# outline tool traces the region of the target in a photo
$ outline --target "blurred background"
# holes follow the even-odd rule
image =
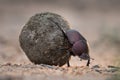
[[[85,36],[85,37],[88,41],[90,45],[90,53],[91,57],[95,59],[95,60],[91,62],[91,65],[99,64],[104,66],[111,65],[117,65],[117,67],[120,63],[119,59],[120,53],[119,55],[120,49],[120,4],[120,0],[0,0],[0,64],[4,64],[9,62],[15,64],[13,63],[20,64],[26,64],[30,63],[30,62],[24,53],[21,49],[19,45],[19,35],[21,30],[26,23],[29,19],[29,18],[37,13],[46,12],[51,12],[56,13],[64,17],[69,23],[72,29],[74,29],[78,30],[81,34]],[[75,66],[79,66],[87,63],[82,62],[76,57],[77,58],[72,58],[71,62],[70,60],[71,65]]]

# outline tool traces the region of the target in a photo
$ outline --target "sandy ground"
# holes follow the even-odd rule
[[[114,68],[109,66],[107,68],[97,65],[91,67],[91,68],[83,66],[74,66],[67,68],[69,67],[62,67],[52,66],[41,64],[42,65],[26,64],[22,65],[24,64],[17,65],[19,64],[13,64],[13,65],[9,63],[6,64],[2,65],[0,65],[1,70],[0,68],[0,75],[1,73],[0,79],[3,80],[1,79],[8,80],[10,79],[14,80],[18,79],[19,80],[33,80],[33,79],[37,80],[41,79],[39,80],[66,80],[64,79],[71,80],[81,80],[79,79],[86,80],[107,80],[107,78],[111,78],[109,77],[117,72],[118,71]]]
[[[32,79],[39,80],[90,80],[110,80],[111,76],[119,72],[119,67],[117,67],[120,63],[119,61],[116,61],[119,56],[119,51],[118,46],[114,45],[112,45],[103,41],[100,41],[101,39],[101,33],[104,32],[104,28],[107,28],[108,33],[109,32],[111,31],[108,29],[114,28],[118,28],[119,31],[120,21],[120,14],[119,7],[114,9],[110,9],[106,7],[107,8],[103,9],[98,7],[90,6],[86,6],[85,10],[80,8],[76,9],[76,8],[65,3],[61,7],[61,2],[57,7],[57,4],[54,5],[50,3],[51,4],[44,4],[40,3],[40,4],[35,3],[15,4],[14,5],[7,3],[0,3],[0,80],[34,80]],[[19,45],[19,41],[18,40],[19,34],[22,28],[31,16],[32,16],[36,13],[45,12],[43,11],[48,11],[57,13],[61,15],[67,19],[71,26],[71,28],[76,29],[80,32],[87,38],[89,43],[90,43],[90,56],[95,59],[91,61],[90,67],[86,67],[86,61],[80,61],[78,57],[73,57],[70,61],[71,66],[69,69],[65,64],[63,67],[44,65],[35,65],[31,63],[25,54],[21,49]],[[115,32],[117,31],[112,30]],[[99,40],[100,42],[98,45]]]

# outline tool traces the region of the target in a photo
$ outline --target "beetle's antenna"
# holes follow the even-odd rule
[[[54,19],[49,18],[48,19],[56,25],[57,25],[60,30],[61,30],[65,37],[67,37],[66,33],[62,27],[60,27],[58,23],[54,21],[52,20]]]

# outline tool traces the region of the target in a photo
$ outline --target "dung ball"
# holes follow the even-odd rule
[[[36,64],[43,64],[61,66],[63,65],[69,60],[70,56],[71,55],[67,54],[66,48],[68,45],[69,44],[67,39],[65,37],[63,33],[60,29],[60,27],[66,31],[70,29],[68,23],[64,18],[57,14],[48,12],[44,12],[46,13],[40,13],[36,14],[29,19],[29,20],[22,29],[20,34],[19,39],[20,45],[23,50],[30,61]],[[58,25],[55,24],[57,23]],[[59,25],[59,27],[57,26]]]

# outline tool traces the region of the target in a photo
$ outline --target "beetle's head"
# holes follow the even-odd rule
[[[89,60],[90,58],[90,57],[88,53],[83,53],[78,57],[84,60]]]

